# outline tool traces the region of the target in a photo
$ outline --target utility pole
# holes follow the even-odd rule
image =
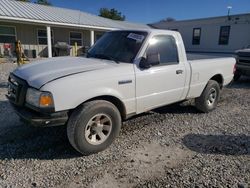
[[[231,20],[230,15],[230,11],[231,13],[232,6],[229,6],[227,7],[228,11],[228,15],[227,13],[228,19],[229,20]]]

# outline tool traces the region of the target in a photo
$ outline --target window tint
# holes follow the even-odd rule
[[[160,64],[177,64],[179,60],[178,59],[178,52],[175,40],[172,36],[163,35],[159,35],[152,38],[149,42],[149,46],[147,50],[146,55],[153,54],[159,54],[160,60]]]
[[[96,34],[96,41],[100,39],[103,35],[104,34]]]
[[[78,46],[82,46],[82,33],[78,32],[70,32],[70,45],[75,45],[76,42]]]
[[[41,45],[47,45],[47,31],[43,29],[39,29],[37,32],[38,44]],[[51,29],[51,39],[52,45],[54,40],[53,32]]]
[[[192,44],[195,45],[199,45],[200,44],[201,32],[201,28],[194,28],[193,31],[193,37]]]
[[[111,31],[113,32],[108,32],[104,34],[88,52],[87,57],[92,58],[98,58],[109,59],[109,60],[113,59],[117,61],[129,63],[132,63],[137,54],[141,47],[144,41],[147,36],[147,32],[135,31]]]
[[[230,26],[222,26],[220,29],[219,44],[220,45],[228,45],[229,41],[230,31]]]
[[[0,43],[14,43],[16,40],[16,34],[15,29],[14,27],[6,26],[0,26]]]

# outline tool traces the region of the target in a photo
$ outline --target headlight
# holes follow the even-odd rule
[[[53,97],[51,93],[49,92],[43,92],[35,89],[29,88],[27,91],[26,98],[26,102],[31,105],[37,107],[41,108],[54,107]]]

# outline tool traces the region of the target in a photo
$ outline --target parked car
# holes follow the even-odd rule
[[[196,107],[202,112],[210,112],[216,108],[223,86],[229,84],[233,78],[233,71],[235,63],[235,58],[223,58],[187,61],[186,54],[182,38],[178,32],[172,31],[148,29],[150,30],[123,30],[108,32],[88,51],[87,57],[61,57],[48,59],[20,67],[10,74],[9,81],[9,89],[7,97],[22,120],[34,125],[43,127],[61,125],[67,125],[67,133],[71,145],[82,154],[87,155],[101,151],[108,147],[118,135],[123,120],[135,115],[163,106],[185,100],[195,98]]]
[[[240,75],[250,76],[250,46],[247,46],[249,47],[244,49],[238,50],[234,53],[236,53],[237,60],[236,67],[236,71],[234,76],[234,80],[237,81],[242,76]]]

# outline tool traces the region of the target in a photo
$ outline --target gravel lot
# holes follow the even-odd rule
[[[244,78],[224,90],[221,101],[217,109],[209,114],[198,113],[195,108],[188,104],[173,105],[140,115],[125,122],[119,137],[108,149],[100,153],[86,157],[82,157],[72,149],[67,139],[65,127],[41,128],[30,127],[20,122],[5,98],[7,77],[9,72],[14,69],[14,65],[9,63],[0,64],[0,187],[105,187],[109,188],[124,187],[237,187],[241,188],[250,186],[250,79]]]

